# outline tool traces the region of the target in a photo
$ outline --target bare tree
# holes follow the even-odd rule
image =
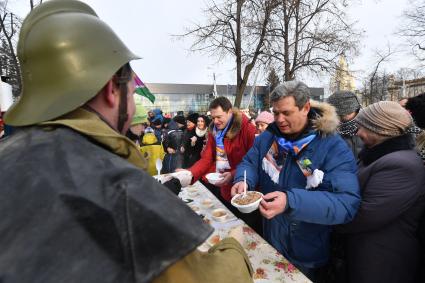
[[[424,75],[424,71],[419,69],[413,68],[404,67],[397,70],[394,77],[397,80],[412,80],[422,78]]]
[[[397,33],[401,36],[407,38],[413,52],[421,61],[425,61],[425,0],[409,0],[408,6],[409,8],[403,12],[403,23],[401,27]]]
[[[384,71],[380,71],[381,66],[390,60],[392,55],[396,53],[397,51],[391,49],[389,43],[386,50],[375,50],[375,63],[373,64],[373,68],[370,74],[365,80],[364,84],[364,88],[362,91],[363,96],[362,101],[367,105],[383,100],[387,100],[388,91],[387,91],[389,80],[390,82],[389,75]]]
[[[16,52],[17,48],[18,35],[22,24],[22,19],[15,13],[9,9],[8,1],[0,1],[0,68],[2,75],[9,77],[9,82],[13,87],[13,92],[15,96],[19,95],[21,87],[21,78],[20,67]],[[42,0],[36,1],[30,0],[30,9],[33,10],[37,6],[42,3]]]
[[[17,95],[20,91],[21,83],[21,79],[19,63],[16,54],[17,37],[21,24],[21,19],[12,12],[8,11],[7,1],[2,1],[0,4],[0,26],[1,52],[0,56],[1,68],[2,75],[9,77],[9,81],[12,85],[14,94]]]
[[[36,1],[32,0],[30,0],[30,9],[33,10],[36,6],[40,5],[43,1],[43,0]]]
[[[239,108],[250,74],[260,57],[264,55],[264,43],[268,28],[271,15],[278,6],[281,0],[225,0],[219,4],[212,0],[205,12],[207,18],[206,23],[202,24],[197,23],[192,27],[188,28],[185,34],[181,35],[183,37],[194,37],[194,41],[191,47],[191,51],[204,51],[214,55],[218,55],[220,59],[231,57],[236,61],[236,72],[237,92],[234,105]]]
[[[265,95],[263,103],[264,107],[264,109],[268,110],[270,107],[270,95],[273,90],[280,84],[280,81],[279,76],[276,71],[275,68],[271,67],[267,79],[268,93],[266,94]]]
[[[337,62],[337,58],[342,54],[348,55],[357,53],[361,32],[354,28],[355,23],[347,21],[348,17],[345,11],[349,3],[349,0],[283,0],[271,19],[271,28],[268,32],[266,45],[269,57],[269,60],[280,62],[283,67],[283,78],[285,81],[295,79],[297,73],[301,71],[309,71],[317,74],[324,71],[329,73],[335,71],[338,67]]]
[[[337,57],[341,54],[351,55],[356,53],[361,33],[354,29],[354,23],[347,22],[347,16],[345,12],[349,0],[224,0],[220,5],[211,0],[209,6],[205,12],[207,20],[205,24],[196,24],[187,31],[182,37],[194,36],[194,41],[191,47],[191,51],[202,51],[218,56],[219,60],[230,57],[235,59],[236,64],[237,92],[235,105],[239,107],[250,74],[255,65],[261,64],[264,70],[268,70],[273,66],[283,73],[283,80],[293,80],[297,73],[302,70],[312,71],[316,73],[335,70],[337,66]]]

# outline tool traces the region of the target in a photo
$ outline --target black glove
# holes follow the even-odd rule
[[[172,192],[176,195],[178,195],[180,192],[182,187],[180,182],[179,179],[173,177],[172,179],[168,181],[163,184],[165,186]]]

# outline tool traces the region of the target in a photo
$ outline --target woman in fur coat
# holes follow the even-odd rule
[[[189,115],[187,119],[187,131],[184,140],[184,168],[188,168],[192,166],[196,161],[200,159],[201,153],[206,143],[208,122],[209,122],[208,118],[204,115],[199,116],[195,113],[196,114]]]

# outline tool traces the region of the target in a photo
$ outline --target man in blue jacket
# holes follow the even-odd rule
[[[237,168],[232,195],[243,191],[243,179],[245,170],[247,185],[251,190],[259,186],[264,196],[259,209],[264,218],[264,236],[266,240],[310,278],[314,279],[317,268],[325,265],[329,257],[329,236],[333,225],[345,223],[351,221],[355,215],[360,201],[360,197],[355,158],[346,144],[336,132],[338,121],[334,108],[328,104],[316,102],[309,100],[310,93],[308,88],[303,82],[289,81],[277,87],[270,96],[275,120],[255,141],[254,145]]]

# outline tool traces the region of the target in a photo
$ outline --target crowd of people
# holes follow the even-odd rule
[[[18,48],[23,86],[20,99],[5,113],[5,123],[14,128],[13,133],[0,141],[1,170],[0,229],[0,282],[252,282],[253,267],[241,244],[244,240],[237,229],[205,253],[195,249],[211,235],[212,229],[176,196],[181,187],[200,181],[230,210],[250,226],[313,282],[425,282],[425,93],[408,99],[405,104],[384,100],[363,108],[354,93],[347,91],[334,92],[325,103],[311,100],[309,87],[301,81],[287,81],[276,87],[270,95],[271,108],[251,117],[234,107],[227,97],[219,97],[210,102],[207,114],[191,112],[169,117],[159,109],[148,110],[134,100],[134,73],[129,63],[137,58],[87,4],[74,0],[62,1],[50,0],[35,8],[23,22]],[[245,180],[249,190],[261,191],[264,195],[257,211],[243,215],[230,204],[231,197],[244,190]],[[158,174],[159,159],[161,174],[173,173],[174,178],[162,184],[151,177]],[[219,172],[222,178],[214,182],[204,177],[211,172]],[[63,42],[73,42],[72,46],[63,49]],[[42,36],[48,30],[48,39]]]

